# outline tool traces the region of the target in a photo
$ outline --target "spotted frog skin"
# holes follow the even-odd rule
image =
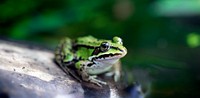
[[[119,80],[121,75],[120,73],[121,67],[120,62],[120,58],[124,57],[127,53],[127,49],[123,46],[122,39],[118,37],[113,37],[113,39],[111,40],[98,39],[92,36],[83,36],[85,37],[80,37],[76,39],[71,39],[66,37],[66,38],[61,41],[57,48],[55,52],[55,60],[65,72],[69,74],[79,81],[83,81],[96,84],[96,85],[101,86],[103,86],[100,84],[105,84],[106,86],[106,82],[97,79],[97,75],[99,74],[106,73],[110,73],[114,76],[114,80],[117,81]]]

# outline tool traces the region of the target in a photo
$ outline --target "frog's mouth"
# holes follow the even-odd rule
[[[94,60],[99,61],[103,60],[107,60],[118,59],[124,56],[125,55],[120,54],[122,53],[117,53],[113,54],[112,53],[108,54],[100,55],[99,57],[95,57]]]
[[[92,60],[94,60],[94,62],[98,62],[99,65],[103,64],[101,65],[103,66],[107,65],[106,66],[112,65],[118,61],[118,60],[124,56],[125,55],[123,55],[120,53],[116,53],[114,54],[105,54],[98,56],[100,57],[96,57]]]

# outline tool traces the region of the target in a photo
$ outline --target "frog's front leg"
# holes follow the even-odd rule
[[[121,76],[121,61],[119,61],[113,65],[114,77],[114,81],[116,82],[120,80]]]
[[[96,79],[97,76],[95,75],[89,75],[87,72],[87,68],[86,70],[87,66],[87,65],[92,64],[94,63],[86,60],[81,60],[83,61],[78,61],[75,65],[75,67],[79,70],[77,71],[78,73],[81,77],[83,81],[90,82],[95,84],[101,87],[101,83],[102,84],[106,85],[107,83],[103,81]]]
[[[110,71],[105,74],[107,76],[114,76],[114,81],[116,82],[120,80],[121,76],[121,62],[119,61],[115,63]]]

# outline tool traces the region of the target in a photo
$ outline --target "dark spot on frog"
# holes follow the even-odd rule
[[[16,71],[14,68],[13,71]]]
[[[95,63],[90,63],[86,66],[91,67],[92,67],[92,64],[94,68],[96,66],[93,64],[97,64]]]

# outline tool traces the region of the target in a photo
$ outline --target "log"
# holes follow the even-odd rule
[[[0,98],[119,98],[120,96],[115,86],[111,85],[112,83],[109,84],[101,88],[97,88],[83,85],[72,78],[72,77],[65,73],[63,71],[54,61],[54,55],[52,50],[50,50],[33,45],[24,44],[16,42],[10,41],[0,40]]]

